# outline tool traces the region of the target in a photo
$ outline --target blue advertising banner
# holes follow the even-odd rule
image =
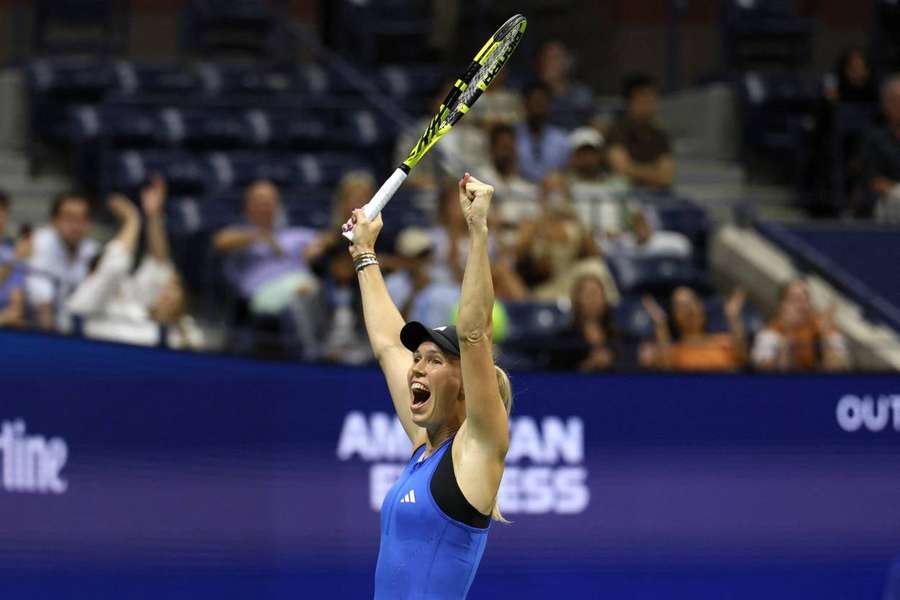
[[[4,332],[0,341],[0,593],[9,598],[370,598],[378,541],[378,506],[411,451],[378,370],[257,362]],[[900,550],[900,376],[826,376],[596,375],[513,373],[515,397],[509,457],[498,501],[512,525],[495,524],[469,598],[754,598],[881,599],[891,562]]]

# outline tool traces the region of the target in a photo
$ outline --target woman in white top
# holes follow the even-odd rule
[[[119,233],[107,245],[96,267],[67,301],[66,307],[73,316],[81,317],[84,336],[94,338],[143,345],[162,345],[173,348],[201,349],[204,345],[203,334],[186,314],[185,291],[171,261],[163,217],[166,190],[165,181],[156,176],[142,192],[141,200],[146,218],[146,252],[138,269],[131,273],[141,226],[140,213],[134,204],[124,196],[114,194],[107,205],[120,223]]]

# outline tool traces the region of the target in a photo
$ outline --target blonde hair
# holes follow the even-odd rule
[[[513,400],[512,395],[512,389],[510,379],[508,375],[501,367],[494,365],[501,399],[508,417],[511,413]],[[495,499],[491,512],[491,518],[496,521],[506,524],[511,523],[501,513],[498,503]]]

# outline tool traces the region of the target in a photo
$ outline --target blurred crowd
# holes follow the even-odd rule
[[[900,223],[900,73],[891,73],[878,82],[870,57],[862,47],[850,47],[841,54],[832,73],[825,77],[825,93],[815,111],[810,154],[804,174],[804,189],[813,198],[810,207],[813,216],[874,219],[883,223]]]
[[[671,187],[676,167],[670,139],[659,120],[659,88],[653,78],[636,73],[623,81],[621,111],[612,118],[596,113],[591,88],[572,78],[572,58],[563,42],[551,39],[539,47],[530,77],[513,86],[501,75],[469,114],[416,168],[407,182],[434,223],[400,228],[379,252],[389,291],[406,318],[437,325],[453,319],[468,247],[465,224],[457,199],[455,179],[466,170],[495,187],[490,248],[497,299],[494,327],[502,347],[507,327],[506,307],[532,302],[565,307],[565,322],[529,343],[540,346],[545,368],[590,371],[641,368],[686,371],[810,371],[847,369],[851,364],[846,342],[834,324],[833,308],[814,307],[802,278],[785,284],[777,307],[760,331],[748,331],[743,316],[748,294],[732,289],[724,306],[725,328],[711,329],[702,291],[683,284],[663,293],[636,298],[651,324],[651,334],[642,338],[618,330],[612,313],[623,299],[608,263],[656,256],[690,260],[695,251],[686,235],[661,229],[649,207],[627,199],[629,190],[663,194]],[[189,296],[169,252],[165,222],[166,182],[157,175],[132,199],[113,194],[105,202],[117,225],[114,237],[103,246],[90,236],[93,204],[76,192],[55,199],[47,223],[36,229],[6,230],[11,199],[0,193],[0,325],[80,334],[92,338],[199,351],[212,347],[208,334],[191,316]],[[254,181],[244,191],[242,220],[216,231],[210,243],[228,290],[226,320],[231,330],[245,332],[253,352],[317,361],[362,364],[371,362],[352,262],[338,231],[352,209],[364,205],[379,184],[367,171],[346,172],[334,193],[331,226],[321,230],[288,224],[277,184],[267,180]],[[872,214],[888,214],[900,207],[900,77],[887,78],[880,88],[864,78],[860,55],[850,55],[827,102],[881,100],[885,121],[865,138],[857,178]],[[398,163],[421,134],[429,112],[396,141]],[[438,106],[449,85],[438,87],[430,111]],[[821,128],[829,124],[827,104],[822,111]],[[390,228],[391,207],[384,218]]]

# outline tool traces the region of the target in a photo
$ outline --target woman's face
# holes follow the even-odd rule
[[[607,311],[608,307],[604,288],[601,282],[595,277],[584,277],[577,284],[573,295],[572,302],[575,309],[575,313],[583,320],[594,320],[602,318]]]
[[[672,312],[674,323],[682,334],[692,334],[703,333],[705,326],[705,311],[703,306],[696,294],[691,289],[684,287],[680,287],[675,290],[672,299]]]
[[[413,356],[413,362],[408,372],[408,382],[410,389],[410,406],[413,422],[421,427],[432,428],[457,421],[461,424],[460,409],[465,409],[462,400],[462,381],[459,360],[454,357],[445,355],[434,342],[426,341],[420,344]]]
[[[848,58],[845,69],[845,78],[852,84],[858,86],[864,85],[869,80],[869,69],[864,54],[859,51],[854,51]]]
[[[164,323],[168,323],[176,321],[182,317],[184,313],[185,303],[185,293],[178,276],[172,276],[165,286],[162,289],[156,302],[151,310],[151,314],[156,321]]]
[[[812,308],[810,299],[808,289],[805,283],[801,281],[794,281],[788,285],[783,297],[780,308],[780,318],[785,325],[799,325],[804,323],[811,319],[812,315]]]

